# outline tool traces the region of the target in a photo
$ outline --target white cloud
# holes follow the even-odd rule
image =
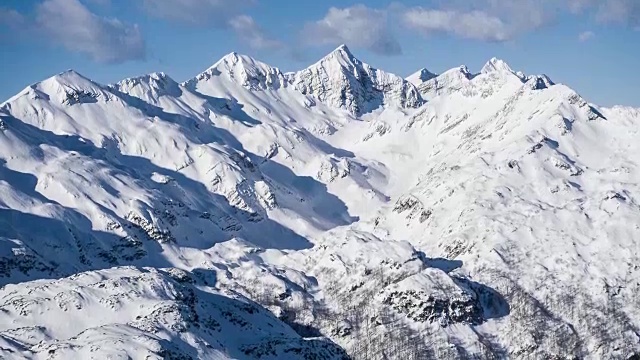
[[[145,11],[153,16],[173,21],[194,25],[202,25],[224,27],[228,27],[228,19],[238,14],[245,8],[250,5],[255,3],[255,0],[140,0]]]
[[[449,0],[444,7],[436,8],[424,8],[420,7],[406,8],[402,11],[404,23],[407,27],[415,29],[427,34],[435,32],[443,32],[460,37],[485,41],[506,41],[511,40],[522,34],[541,27],[553,18],[554,14],[560,6],[561,2],[554,0]]]
[[[616,23],[635,27],[640,26],[640,0],[568,0],[564,1],[554,0],[448,0],[443,7],[431,8],[424,8],[418,7],[401,9],[406,26],[428,34],[436,32],[445,32],[459,37],[490,41],[501,41],[513,39],[522,34],[539,28],[557,19],[562,14],[587,15],[595,12],[594,20],[607,23]]]
[[[301,36],[306,45],[323,45],[327,44],[338,45],[345,42],[351,46],[365,48],[378,54],[393,55],[401,53],[401,45],[395,37],[389,24],[387,11],[369,8],[363,5],[357,5],[347,8],[330,8],[325,17],[317,21],[308,23],[304,26]]]
[[[113,18],[101,17],[93,13],[77,0],[46,0],[36,7],[35,28],[41,35],[71,51],[87,54],[96,61],[107,63],[117,63],[135,59],[141,59],[145,57],[145,42],[137,25],[130,25]]]
[[[578,38],[580,42],[585,42],[591,39],[595,36],[595,33],[591,31],[585,31],[581,33],[580,33],[578,37]]]
[[[421,8],[413,8],[406,11],[403,16],[406,26],[426,34],[430,34],[436,32],[444,32],[453,34],[463,38],[493,41],[504,41],[509,39],[512,35],[507,25],[499,18],[478,10],[474,10],[469,12],[461,12],[450,10],[433,10]]]
[[[482,0],[481,3],[485,3],[482,10],[494,16],[496,16],[509,25],[512,33],[517,34],[540,27],[553,18],[553,16],[562,5],[562,1],[552,0]]]
[[[457,37],[487,41],[508,41],[527,31],[540,27],[550,18],[549,9],[541,4],[558,4],[550,0],[451,0],[436,8],[408,7],[396,2],[386,8],[370,8],[364,5],[357,5],[346,8],[331,8],[323,18],[315,22],[308,23],[303,27],[302,36],[306,45],[347,43],[352,46],[365,48],[381,54],[397,54],[401,52],[401,47],[394,34],[394,29],[402,27],[414,30],[426,35],[437,33],[446,33]]]
[[[234,32],[253,49],[277,49],[283,47],[283,43],[267,36],[253,18],[247,15],[241,15],[231,19],[228,24]]]
[[[250,15],[242,14],[243,10],[256,3],[257,0],[140,0],[145,11],[152,16],[188,25],[214,27],[233,31],[239,39],[245,42],[253,49],[279,49],[284,47],[283,43],[270,37],[266,33]]]

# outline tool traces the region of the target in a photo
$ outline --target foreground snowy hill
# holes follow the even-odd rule
[[[10,285],[5,288],[2,301],[2,331],[0,353],[3,358],[82,359],[96,358],[177,359],[201,358],[218,359],[252,357],[279,359],[290,358],[338,359],[347,357],[342,350],[332,343],[319,339],[303,339],[266,310],[253,303],[236,299],[207,286],[201,286],[202,273],[190,274],[176,269],[162,270],[150,268],[114,268],[78,274],[66,279],[50,281],[34,281],[21,286]]]
[[[6,358],[339,358],[372,359],[561,358],[626,359],[640,353],[640,175],[637,140],[640,110],[627,107],[597,108],[565,85],[555,84],[547,76],[516,73],[503,60],[491,59],[476,75],[463,65],[438,75],[423,69],[406,79],[371,67],[342,46],[305,70],[290,74],[244,55],[231,53],[194,78],[180,84],[160,72],[105,86],[70,70],[29,87],[0,106],[0,325],[0,353]]]

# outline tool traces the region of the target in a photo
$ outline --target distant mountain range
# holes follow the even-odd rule
[[[344,44],[305,70],[288,74],[243,54],[231,53],[191,80],[180,83],[159,72],[103,86],[71,70],[30,86],[0,106],[0,358],[15,359],[515,359],[637,359],[640,352],[640,109],[625,107],[602,108],[590,103],[570,88],[543,75],[526,75],[494,57],[476,74],[463,65],[437,75],[424,68],[405,79],[359,61]]]

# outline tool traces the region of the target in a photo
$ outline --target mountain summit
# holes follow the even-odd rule
[[[233,52],[226,55],[208,69],[194,78],[185,82],[185,86],[192,87],[201,81],[206,81],[218,76],[222,76],[247,88],[253,90],[259,90],[276,89],[282,86],[286,86],[285,80],[282,73],[278,68],[272,67],[249,56]]]
[[[290,75],[289,79],[293,86],[304,94],[311,95],[323,102],[336,107],[343,108],[357,116],[371,111],[386,105],[397,105],[403,108],[417,108],[424,102],[414,85],[398,76],[376,69],[354,57],[346,45],[342,45],[316,63],[305,69]]]
[[[418,86],[422,83],[430,80],[438,76],[435,74],[431,72],[427,69],[423,68],[421,69],[415,73],[407,77],[406,80],[417,86]]]
[[[510,66],[503,60],[493,57],[482,67],[481,72],[482,74],[486,74],[494,72],[503,72],[514,73]]]

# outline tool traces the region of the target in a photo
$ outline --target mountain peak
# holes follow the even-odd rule
[[[167,95],[177,97],[182,94],[179,84],[164,72],[153,72],[146,75],[124,79],[117,83],[109,86],[111,88],[119,91],[142,99],[149,102],[155,102],[161,95]]]
[[[153,72],[148,75],[152,78],[158,80],[163,79],[172,80],[166,73],[161,71],[162,72]]]
[[[343,43],[344,44],[339,45],[334,51],[335,52],[342,51],[348,53],[350,53],[350,51],[347,45]]]
[[[67,70],[59,73],[43,81],[44,82],[50,81],[54,81],[60,84],[65,85],[79,85],[83,83],[93,83],[93,81],[72,69]]]
[[[345,67],[350,67],[356,64],[362,64],[362,62],[356,58],[346,45],[342,44],[317,62],[315,65],[325,63],[331,61],[336,61],[340,66]]]
[[[438,74],[438,78],[458,78],[462,79],[471,80],[474,76],[466,65],[460,65],[460,66],[450,69],[446,71],[439,75]]]
[[[460,66],[459,66],[458,70],[462,73],[466,75],[471,75],[471,73],[467,66],[466,65],[462,65]]]
[[[234,51],[227,54],[215,63],[212,67],[216,67],[222,64],[251,63],[258,62],[250,56],[241,54]]]
[[[344,109],[356,116],[368,113],[391,103],[398,105],[402,108],[416,108],[423,104],[423,100],[414,85],[399,76],[379,70],[357,59],[344,44],[304,70],[288,75],[290,83],[304,95],[311,95],[331,106]]]
[[[427,69],[426,68],[422,68],[415,73],[407,77],[406,80],[414,84],[414,85],[418,85],[422,83],[430,80],[438,76],[437,75],[437,74],[431,72]]]
[[[80,90],[81,89],[95,91],[102,88],[102,85],[96,83],[90,79],[72,69],[69,69],[33,85],[32,87],[39,87],[45,90],[54,92],[63,91],[66,89]]]
[[[68,105],[72,105],[80,103],[95,103],[100,99],[107,100],[112,97],[108,88],[96,82],[71,69],[69,69],[28,87],[20,94],[31,94],[34,99],[40,98],[55,99],[55,101]]]
[[[132,77],[121,80],[119,83],[132,82],[138,82],[142,81],[146,82],[153,81],[160,81],[170,83],[176,83],[170,76],[163,72],[153,72],[148,74],[140,76]]]
[[[218,64],[222,62],[234,62],[248,60],[254,60],[250,56],[241,54],[235,51],[232,51],[224,56],[213,65]]]
[[[536,90],[540,90],[545,89],[551,86],[556,85],[545,73],[540,75],[536,75],[526,76],[523,78],[526,84],[528,84],[531,89]]]
[[[346,44],[342,44],[336,48],[332,53],[337,53],[344,54],[350,58],[354,57],[350,50],[347,46]]]
[[[235,52],[231,52],[223,57],[208,69],[194,78],[182,84],[188,87],[194,86],[200,81],[205,81],[221,75],[234,82],[238,83],[244,87],[253,90],[264,90],[272,88],[277,88],[283,85],[286,86],[285,80],[281,71],[277,68],[257,60],[249,56]]]
[[[514,72],[511,68],[504,60],[493,57],[484,65],[481,71],[481,73],[485,74],[495,72],[505,72],[514,73]]]

